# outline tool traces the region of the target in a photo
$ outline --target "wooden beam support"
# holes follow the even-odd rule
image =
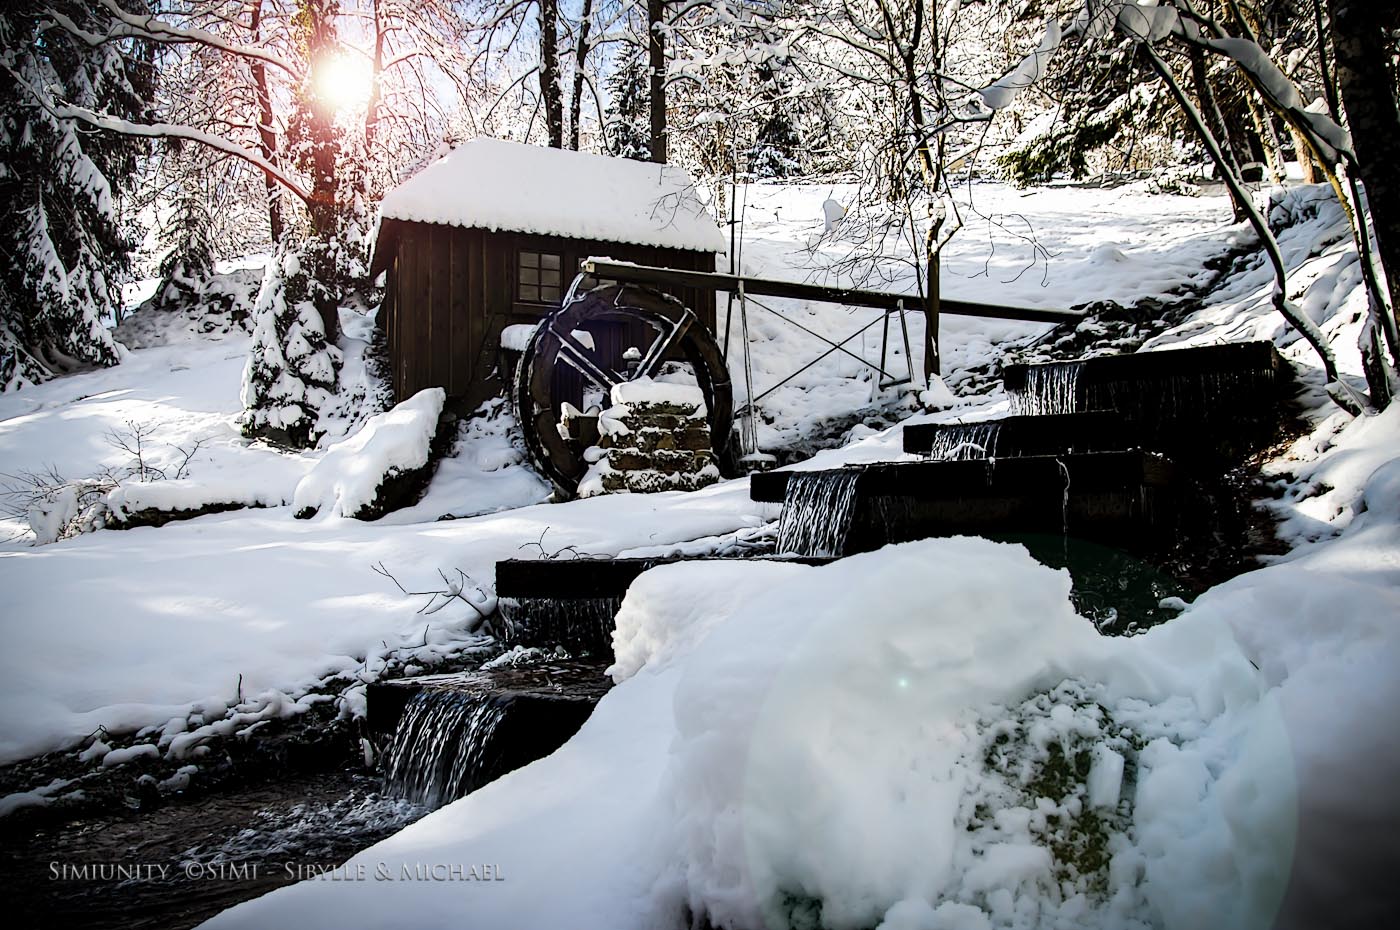
[[[597,278],[648,284],[697,288],[702,290],[735,292],[742,281],[744,291],[751,296],[766,296],[877,308],[889,312],[898,311],[902,302],[905,310],[917,311],[923,308],[918,296],[875,291],[849,289],[813,284],[754,278],[715,272],[688,271],[589,258],[580,262],[580,270]],[[1084,315],[1074,311],[974,303],[943,298],[938,301],[938,314],[1049,323],[1058,323],[1083,320]]]

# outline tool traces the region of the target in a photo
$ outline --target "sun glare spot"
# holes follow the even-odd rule
[[[337,111],[363,108],[369,100],[372,80],[371,68],[368,63],[358,56],[348,53],[342,53],[322,63],[317,70],[316,83],[319,93],[333,104]]]

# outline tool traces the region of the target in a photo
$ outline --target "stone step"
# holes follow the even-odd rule
[[[533,665],[386,680],[368,684],[366,694],[366,723],[372,732],[383,735],[393,734],[409,700],[424,689],[450,691],[473,694],[492,694],[516,701],[530,702],[535,700],[566,703],[591,708],[611,688],[611,681],[603,674],[609,663],[583,660],[565,660]]]
[[[1166,457],[1137,450],[997,459],[993,461],[946,461],[881,463],[857,467],[849,523],[840,556],[872,550],[889,543],[940,536],[1021,533],[1059,534],[1094,540],[1131,549],[1160,548],[1169,542],[1176,516],[1178,468]],[[751,497],[756,501],[783,502],[794,474],[804,481],[822,481],[820,472],[777,471],[751,478]],[[812,514],[811,519],[823,519],[826,514]]]
[[[906,453],[929,455],[936,449],[956,460],[1015,457],[1130,450],[1139,446],[1132,424],[1114,412],[1087,412],[1054,415],[1016,416],[959,424],[922,423],[907,425],[903,432],[903,448]]]
[[[446,701],[458,700],[491,716],[492,725],[472,733],[464,728],[435,733],[432,746],[419,745],[407,757],[418,770],[418,782],[437,782],[433,798],[413,798],[431,805],[445,804],[511,771],[551,754],[576,734],[613,683],[605,674],[606,662],[562,661],[516,667],[508,667],[446,675],[433,675],[371,683],[367,689],[367,723],[373,734],[403,738],[404,734],[395,734],[412,700],[425,693]],[[462,746],[442,744],[470,740],[479,741],[468,755],[473,765],[448,780],[442,770],[461,755]],[[414,780],[393,769],[393,742],[386,760],[391,791],[397,775],[400,789]],[[432,768],[438,769],[435,779],[426,778]]]
[[[640,574],[656,566],[682,561],[734,561],[728,557],[704,556],[667,556],[640,558],[598,558],[514,559],[496,562],[496,594],[501,597],[545,597],[559,599],[622,597],[630,585]],[[832,559],[787,557],[783,561],[795,561],[805,564],[824,564]]]
[[[1197,462],[1222,463],[1240,459],[1275,442],[1296,388],[1292,371],[1272,343],[1261,341],[1090,358],[1071,362],[1006,366],[1002,378],[1015,412],[1023,414],[1114,412],[1132,422],[1135,435],[1145,448],[1169,454],[1183,466]]]
[[[496,590],[500,607],[500,637],[505,644],[543,647],[562,646],[573,655],[585,654],[610,657],[614,618],[631,583],[645,571],[656,566],[681,561],[715,560],[719,557],[672,556],[644,558],[595,558],[508,560],[496,563]],[[788,558],[806,564],[823,564],[832,560],[822,558]]]

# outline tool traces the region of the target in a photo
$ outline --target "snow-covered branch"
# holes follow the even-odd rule
[[[184,125],[164,123],[138,123],[94,111],[88,108],[59,102],[34,87],[6,65],[5,70],[18,85],[24,87],[36,104],[58,119],[79,121],[95,128],[134,137],[181,139],[192,141],[243,160],[260,169],[269,177],[303,200],[309,202],[310,194],[277,166],[259,154],[221,137]]]
[[[294,62],[264,48],[232,42],[204,29],[177,26],[158,19],[153,14],[139,15],[126,12],[112,0],[97,0],[116,20],[104,34],[85,30],[64,14],[55,10],[49,11],[53,23],[87,44],[94,46],[108,42],[129,39],[140,39],[165,44],[198,44],[218,49],[242,57],[260,60],[284,70],[291,76],[298,79],[302,78],[302,69]]]

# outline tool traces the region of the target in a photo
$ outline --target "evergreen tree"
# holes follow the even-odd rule
[[[290,242],[279,249],[278,255],[270,262],[254,311],[255,325],[252,348],[244,370],[242,398],[245,409],[241,423],[244,434],[295,447],[312,447],[326,431],[321,420],[334,403],[341,356],[338,349],[329,343],[314,298],[323,286],[311,275],[305,253]]]
[[[759,98],[765,105],[750,157],[751,170],[760,178],[785,178],[803,173],[805,159],[805,146],[793,112],[793,105],[787,98],[787,83],[779,60],[771,59],[760,62],[756,69]]]
[[[605,115],[607,123],[605,128],[608,150],[612,155],[642,161],[651,161],[648,76],[647,65],[642,49],[628,46],[627,52],[607,80],[610,102]]]
[[[116,364],[120,355],[106,324],[119,313],[121,279],[135,245],[118,218],[117,201],[135,173],[137,157],[146,143],[121,136],[80,132],[73,122],[56,118],[43,102],[50,93],[67,102],[134,119],[146,114],[154,89],[149,49],[130,40],[92,47],[48,25],[51,11],[60,11],[80,25],[98,29],[101,10],[78,0],[42,3],[13,0],[0,10],[0,204],[7,221],[0,233],[0,329],[0,389],[13,389],[87,366]]]
[[[158,272],[160,280],[155,297],[156,305],[166,309],[181,307],[196,299],[214,271],[215,251],[212,239],[213,220],[206,195],[193,174],[186,174],[172,205],[172,211],[160,234],[161,245],[166,251],[160,262]]]
[[[312,447],[326,431],[322,421],[334,403],[341,357],[334,345],[339,333],[338,318],[340,299],[349,287],[351,260],[340,234],[346,211],[340,200],[342,130],[336,125],[334,105],[317,79],[317,71],[339,53],[334,26],[337,0],[301,0],[294,22],[299,50],[310,66],[296,92],[287,134],[288,150],[299,171],[310,179],[310,196],[307,202],[308,227],[303,237],[288,235],[268,266],[255,311],[254,343],[244,372],[242,429],[244,434],[294,446]]]

